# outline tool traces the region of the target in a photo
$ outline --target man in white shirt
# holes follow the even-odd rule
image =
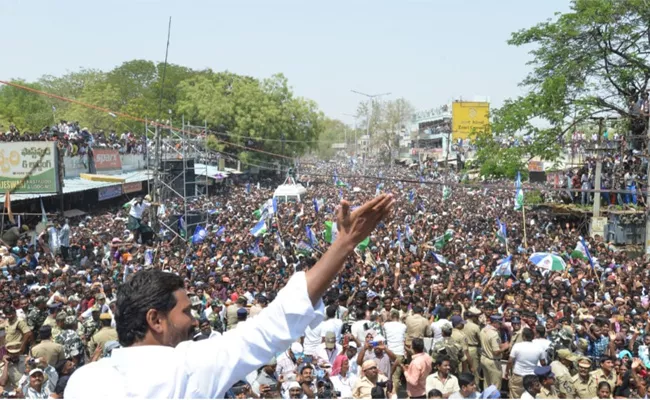
[[[544,360],[547,361],[546,356],[551,343],[546,337],[546,330],[544,326],[539,324],[535,326],[535,334],[536,338],[532,342],[536,344],[544,353]],[[548,362],[545,364],[539,364],[537,365],[547,365]]]
[[[331,305],[326,308],[326,314],[327,320],[321,324],[321,334],[323,338],[327,332],[333,332],[336,337],[336,343],[340,343],[341,341],[343,322],[341,319],[336,318],[337,308],[335,305]]]
[[[439,311],[438,315],[439,319],[431,324],[432,329],[434,336],[433,340],[433,344],[437,343],[443,339],[442,332],[442,327],[445,325],[452,325],[448,318],[451,312],[448,308],[442,307]]]
[[[350,331],[352,335],[356,338],[359,343],[365,343],[367,334],[370,329],[370,321],[366,317],[366,313],[365,309],[358,309],[356,315],[357,320],[351,325]]]
[[[401,363],[403,362],[405,353],[404,345],[406,334],[406,325],[400,321],[400,314],[398,310],[392,310],[390,314],[391,318],[391,321],[386,322],[383,327],[386,340],[386,344],[389,350],[393,352],[397,358],[397,366],[393,372],[392,380],[393,382],[393,387],[397,389],[399,387],[400,377],[402,373]]]
[[[526,375],[523,379],[523,385],[525,390],[521,397],[522,400],[531,400],[536,399],[537,394],[539,394],[541,390],[541,385],[539,379],[536,375]]]
[[[129,216],[128,220],[127,227],[133,234],[134,240],[137,244],[140,236],[140,230],[142,217],[146,209],[156,203],[151,203],[151,198],[148,194],[143,198],[136,198],[132,200],[128,204],[130,205]]]
[[[321,327],[323,323],[321,323],[313,328],[309,326],[305,330],[303,343],[304,351],[304,355],[316,356],[320,345],[322,342],[322,337],[321,333],[322,331]]]
[[[272,303],[254,319],[247,321],[247,329],[230,330],[220,338],[189,342],[196,322],[190,313],[191,305],[181,277],[158,270],[144,270],[136,273],[119,288],[117,305],[116,320],[119,341],[124,347],[113,350],[111,357],[82,366],[71,375],[64,393],[66,399],[107,398],[223,398],[225,393],[232,385],[288,347],[305,331],[306,327],[319,321],[322,317],[323,304],[321,298],[343,268],[344,263],[361,241],[370,235],[381,219],[389,214],[395,202],[392,195],[381,195],[350,213],[350,203],[343,200],[337,212],[338,237],[312,269],[294,274]],[[101,385],[109,381],[112,385]]]
[[[327,332],[324,338],[324,342],[320,344],[317,353],[318,364],[321,366],[329,364],[329,367],[326,366],[321,368],[331,373],[331,366],[333,365],[336,358],[339,354],[342,354],[343,350],[342,346],[336,342],[336,337],[334,332]]]
[[[539,362],[545,363],[545,353],[538,344],[532,342],[534,335],[531,329],[525,327],[522,331],[522,336],[523,340],[512,347],[506,369],[506,376],[509,376],[509,398],[515,399],[520,398],[524,391],[523,378],[528,375],[532,375]]]

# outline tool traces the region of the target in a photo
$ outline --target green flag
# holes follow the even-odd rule
[[[451,189],[446,186],[444,186],[443,191],[443,200],[446,200],[450,198],[451,196]]]
[[[262,213],[263,212],[259,209],[253,212],[253,216],[258,220],[261,219]]]
[[[369,244],[369,237],[367,237],[362,242],[361,241],[357,247],[361,252],[365,251]]]
[[[325,224],[326,228],[324,237],[326,242],[330,243],[330,244],[335,242],[338,231],[338,228],[336,222],[326,221]]]
[[[452,239],[453,235],[453,231],[451,230],[447,230],[444,234],[436,238],[434,244],[435,248],[439,251]]]

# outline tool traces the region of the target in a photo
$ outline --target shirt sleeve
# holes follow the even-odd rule
[[[411,365],[409,365],[409,368],[404,370],[404,374],[407,382],[411,385],[417,385],[418,383],[419,378],[421,370],[421,366],[420,363],[416,362],[415,363],[411,363]]]
[[[177,358],[175,362],[182,364],[186,372],[183,397],[206,398],[221,398],[234,383],[273,358],[276,354],[286,350],[298,338],[302,335],[308,326],[316,327],[323,319],[325,309],[321,299],[314,308],[309,297],[304,271],[294,275],[285,287],[278,294],[277,298],[256,317],[247,322],[247,328],[228,331],[220,338],[211,339],[190,343],[176,351]]]

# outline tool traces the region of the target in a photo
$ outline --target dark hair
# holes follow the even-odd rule
[[[606,386],[610,392],[611,394],[612,390],[611,385],[606,381],[602,381],[598,383],[597,391],[600,391],[602,387]]]
[[[531,389],[532,391],[533,385],[537,382],[539,382],[539,378],[535,375],[530,374],[532,375],[527,375],[523,377],[523,386],[526,391],[530,393]]]
[[[529,328],[524,328],[522,332],[523,339],[526,341],[531,341],[534,339],[534,335],[533,331]]]
[[[422,338],[414,338],[412,341],[412,350],[417,354],[424,352],[424,342]]]
[[[447,319],[449,316],[451,312],[450,311],[447,307],[441,307],[439,310],[438,315],[440,319]]]
[[[333,305],[331,305],[326,308],[326,314],[327,318],[335,318],[337,309],[337,307]]]
[[[438,357],[437,356],[435,365],[442,365],[443,362],[446,361],[450,363],[451,363],[451,358],[447,355],[442,355]]]
[[[443,394],[438,390],[437,389],[433,389],[429,391],[427,395],[427,398],[442,398]]]
[[[535,326],[535,329],[537,336],[542,338],[546,336],[546,330],[544,326],[538,324],[538,325]]]
[[[248,301],[246,297],[242,296],[240,297],[238,297],[238,299],[236,301],[237,304],[244,306],[246,305]]]
[[[471,384],[475,381],[475,378],[473,374],[469,373],[461,373],[458,377],[458,384],[461,389],[463,388],[461,387],[467,386]]]
[[[177,301],[174,292],[184,288],[184,282],[182,278],[174,274],[156,270],[138,271],[132,279],[121,285],[117,293],[117,303],[115,317],[116,325],[119,341],[122,346],[127,347],[144,338],[149,328],[146,319],[147,312],[152,309],[165,314],[172,310],[175,306]]]
[[[103,327],[110,327],[112,323],[112,320],[108,319],[100,319],[100,325]]]

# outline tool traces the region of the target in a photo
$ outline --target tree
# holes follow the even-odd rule
[[[650,9],[644,0],[573,0],[569,13],[557,14],[554,18],[530,28],[514,33],[508,43],[515,46],[532,45],[532,70],[522,83],[530,92],[506,103],[493,113],[493,132],[498,136],[526,135],[532,139],[531,143],[521,149],[521,156],[530,158],[538,156],[545,160],[556,161],[562,150],[562,142],[575,127],[594,116],[605,116],[616,115],[626,118],[630,117],[629,101],[647,89],[650,78]],[[492,157],[501,157],[498,153]]]
[[[382,155],[385,161],[390,162],[394,148],[398,145],[399,139],[399,134],[406,126],[410,120],[415,108],[404,97],[394,100],[363,102],[358,105],[357,118],[363,121],[362,124],[368,130],[370,138],[370,145],[374,151]],[[368,128],[368,120],[370,120],[370,124]]]
[[[11,86],[5,85],[0,88],[0,119],[6,123],[15,125],[20,132],[27,131],[34,133],[39,132],[45,127],[50,125],[54,122],[53,118],[52,103],[49,99],[32,92]],[[18,84],[39,90],[43,89],[41,85],[37,83],[30,84],[23,81],[11,81]]]
[[[318,151],[319,157],[324,160],[331,159],[336,154],[337,150],[331,147],[334,143],[345,143],[347,127],[341,120],[326,118],[323,122],[323,133],[319,136]]]

